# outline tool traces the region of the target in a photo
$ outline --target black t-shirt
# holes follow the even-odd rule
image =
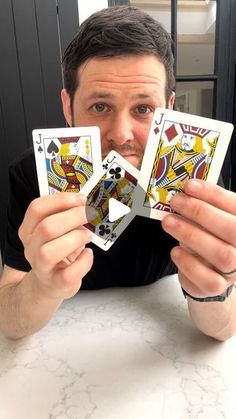
[[[92,243],[87,246],[92,248],[94,253],[94,262],[92,268],[83,279],[81,289],[95,289],[116,286],[136,286],[149,284],[166,275],[175,273],[176,269],[169,256],[171,248],[177,244],[175,240],[162,230],[160,221],[150,219],[142,217],[136,216],[119,238],[107,252],[103,251]],[[18,236],[18,230],[21,224],[26,210],[31,201],[39,196],[39,192],[34,155],[32,148],[26,152],[10,166],[10,191],[8,213],[8,225],[6,233],[5,246],[3,257],[4,263],[13,268],[23,271],[29,271],[31,268],[24,256],[23,246]]]

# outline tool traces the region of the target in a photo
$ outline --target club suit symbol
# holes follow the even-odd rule
[[[120,179],[121,177],[121,168],[119,167],[114,168],[116,169],[112,168],[110,169],[109,174],[110,174],[112,179]]]
[[[102,236],[110,234],[111,230],[109,227],[109,225],[105,224],[101,225],[99,227],[99,235]]]

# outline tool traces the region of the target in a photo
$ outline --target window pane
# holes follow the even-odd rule
[[[206,1],[196,0],[179,0],[178,4],[177,15],[178,40],[177,47],[177,75],[189,75],[214,74],[214,60],[215,38],[216,6],[216,1],[204,0]]]
[[[204,82],[177,82],[175,109],[179,111],[206,117],[212,118],[213,112],[213,94],[214,82]]]
[[[130,5],[137,7],[144,11],[148,13],[155,19],[162,24],[165,29],[170,33],[171,31],[171,0],[138,0],[130,0]]]

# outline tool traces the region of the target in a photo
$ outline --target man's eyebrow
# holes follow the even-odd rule
[[[93,92],[87,97],[87,100],[96,99],[102,99],[111,98],[115,97],[115,95],[109,92],[95,92],[97,91]],[[144,99],[152,97],[152,96],[154,96],[149,93],[138,93],[131,96],[131,99]]]
[[[139,99],[143,99],[150,98],[152,95],[148,93],[139,93],[132,95],[132,98],[137,99],[135,98]]]
[[[95,92],[97,91],[93,92],[87,97],[88,100],[93,99],[98,99],[111,98],[115,96],[111,93],[107,92]]]

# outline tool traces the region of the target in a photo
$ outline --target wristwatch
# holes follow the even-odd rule
[[[191,295],[186,291],[182,288],[183,293],[186,299],[187,296],[196,301],[203,302],[216,302],[214,301],[223,302],[230,295],[234,287],[234,284],[231,284],[226,290],[226,291],[219,295],[215,296],[206,297],[200,298],[195,297]]]

